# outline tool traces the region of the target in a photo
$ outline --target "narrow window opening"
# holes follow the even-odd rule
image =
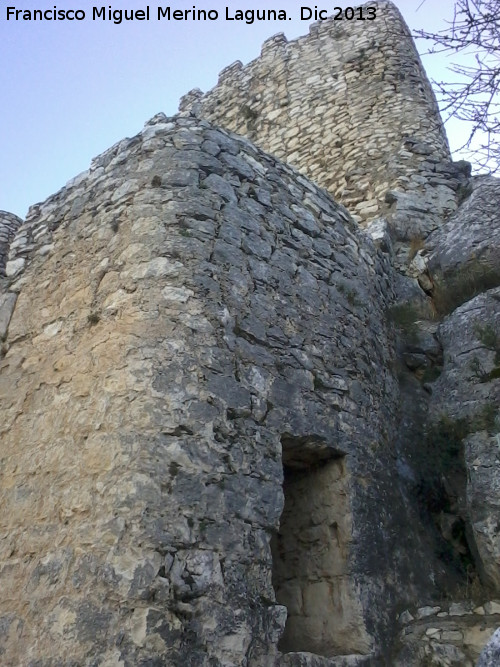
[[[283,487],[285,500],[279,531],[273,538],[271,544],[273,559],[273,584],[278,602],[287,607],[288,616],[284,632],[278,647],[284,653],[304,651],[327,657],[362,652],[366,649],[364,626],[361,610],[348,569],[348,560],[351,535],[351,522],[348,484],[349,479],[343,454],[329,447],[318,438],[294,438],[285,435],[282,439],[283,451],[284,479]]]

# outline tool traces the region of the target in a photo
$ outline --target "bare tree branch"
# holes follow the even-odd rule
[[[461,148],[469,151],[476,167],[496,172],[500,170],[500,0],[456,0],[453,18],[446,29],[435,33],[420,30],[415,33],[417,37],[431,41],[433,45],[429,48],[428,53],[449,53],[474,55],[475,65],[454,64],[449,69],[457,76],[457,80],[452,82],[434,81],[447,120],[451,117],[470,122],[471,129],[467,139]]]

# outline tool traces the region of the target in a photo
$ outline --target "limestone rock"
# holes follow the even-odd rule
[[[438,272],[448,276],[466,271],[472,272],[480,267],[496,269],[500,264],[500,230],[498,209],[500,202],[500,179],[491,176],[474,178],[469,186],[468,195],[454,216],[447,221],[441,228],[427,239],[426,245],[429,256],[429,267],[432,272]]]
[[[425,258],[432,281],[433,298],[439,315],[448,314],[461,305],[483,291],[500,285],[500,229],[498,209],[500,204],[500,179],[492,177],[476,177],[467,188],[468,196],[455,215],[451,218],[437,231],[429,236],[425,243]]]
[[[489,416],[494,418],[495,407],[500,401],[499,355],[500,345],[500,288],[494,288],[479,295],[458,308],[442,322],[438,329],[437,335],[443,350],[444,365],[442,375],[433,383],[440,400],[433,404],[433,411],[436,416],[444,413],[455,420],[465,418],[471,420],[471,426],[475,432],[488,424]]]
[[[486,430],[475,433],[468,437],[465,442],[465,460],[468,474],[467,495],[467,507],[471,529],[479,556],[482,571],[490,586],[500,593],[500,530],[498,519],[500,512],[500,476],[499,472],[500,462],[500,424],[497,423],[496,428],[492,428],[490,433]]]
[[[465,467],[462,472],[456,466],[454,480],[450,465],[444,473],[451,493],[456,499],[458,513],[467,526],[467,543],[476,558],[478,568],[484,580],[498,591],[500,586],[499,543],[497,520],[500,501],[500,478],[498,474],[498,435],[500,431],[498,408],[500,402],[500,288],[495,288],[476,297],[455,310],[438,328],[438,337],[442,346],[444,363],[441,375],[433,384],[433,391],[437,398],[432,405],[433,421],[438,424],[435,432],[440,461],[447,461],[454,450],[460,459],[463,446]]]
[[[486,645],[477,664],[477,667],[497,667],[500,663],[500,629],[497,629]]]
[[[11,317],[14,309],[17,298],[17,294],[8,292],[0,295],[0,341],[4,340],[6,336]]]

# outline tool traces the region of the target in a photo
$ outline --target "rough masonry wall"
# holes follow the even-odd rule
[[[16,231],[23,221],[17,216],[8,212],[0,210],[0,277],[5,276],[5,266],[7,261],[10,243],[14,237]]]
[[[320,648],[327,654],[355,651],[361,660],[378,646],[396,601],[384,583],[390,573],[400,596],[407,585],[396,576],[391,538],[396,534],[394,508],[399,511],[391,447],[397,386],[390,369],[392,345],[384,310],[392,292],[389,266],[344,210],[294,170],[266,156],[248,142],[193,119],[158,116],[136,137],[122,142],[95,160],[91,169],[32,211],[16,238],[9,265],[8,294],[18,295],[3,350],[0,373],[3,415],[1,427],[1,663],[6,666],[67,664],[128,666],[146,664],[267,667],[280,658],[276,648],[286,622],[286,609],[274,600],[271,535],[276,533],[283,506],[283,466],[337,471],[339,498],[330,495],[313,518],[305,506],[300,520],[305,532],[338,531],[340,561],[325,559],[327,587],[309,587],[301,623],[320,630],[330,610],[356,623],[356,634],[338,632],[329,619]],[[306,557],[295,535],[295,559]],[[318,485],[316,472],[309,477],[311,493]],[[295,665],[292,651],[283,664]]]
[[[365,223],[397,206],[397,198],[385,199],[390,190],[418,194],[419,200],[398,201],[406,217],[414,218],[414,228],[399,230],[402,236],[428,231],[437,224],[437,217],[456,208],[455,195],[442,166],[451,159],[435,98],[408,29],[397,8],[391,2],[369,2],[364,7],[376,7],[376,20],[327,20],[311,26],[310,34],[288,43],[283,33],[265,41],[260,57],[245,66],[238,61],[221,72],[217,86],[205,95],[198,90],[192,91],[181,100],[180,110],[184,113],[195,112],[218,125],[247,136],[266,151],[295,166],[315,182],[325,188],[359,220]],[[420,219],[426,215],[432,219],[425,224]]]

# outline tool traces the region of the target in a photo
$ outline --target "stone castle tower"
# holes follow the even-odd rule
[[[406,25],[392,3],[376,2],[377,21],[324,21],[294,43],[279,35],[267,41],[258,60],[226,68],[213,91],[188,93],[177,117],[154,116],[137,136],[117,143],[50,199],[31,208],[25,223],[0,212],[0,263],[6,274],[0,286],[0,397],[3,418],[0,433],[0,585],[0,664],[8,666],[328,667],[353,666],[472,665],[500,620],[495,442],[498,437],[498,250],[500,243],[496,214],[500,188],[495,179],[470,180],[466,165],[452,163],[436,103]],[[472,287],[456,281],[464,272],[473,276]]]
[[[378,2],[376,20],[354,21],[329,20],[311,25],[309,35],[288,43],[284,34],[275,35],[264,43],[260,57],[244,67],[239,61],[222,70],[217,86],[205,95],[194,89],[181,100],[180,111],[186,113],[193,110],[217,125],[248,137],[266,151],[295,166],[309,178],[329,191],[336,201],[345,205],[356,219],[364,225],[379,215],[387,213],[398,200],[387,194],[393,191],[418,196],[422,207],[422,200],[427,200],[426,218],[434,219],[455,208],[454,196],[448,191],[450,184],[435,167],[451,160],[448,144],[435,98],[408,29],[398,9],[391,2]],[[408,208],[404,207],[405,224],[397,231],[404,238],[426,230],[415,215],[408,221]]]

